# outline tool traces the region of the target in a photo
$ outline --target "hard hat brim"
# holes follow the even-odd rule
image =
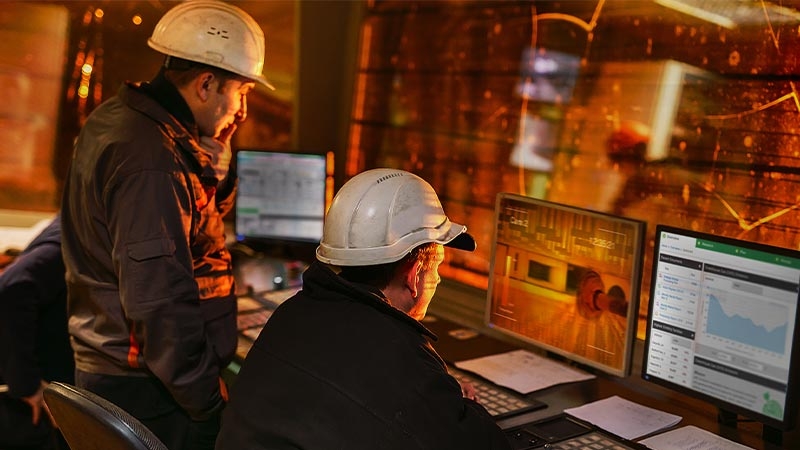
[[[158,52],[167,56],[164,64],[166,68],[170,57],[177,58],[195,63],[202,64],[220,69],[253,81],[262,85],[270,90],[275,91],[276,89],[263,74],[251,74],[243,72],[229,65],[223,64],[216,64],[198,59],[197,57],[168,48],[155,41],[150,37],[147,42],[148,46]]]
[[[472,235],[466,232],[465,226],[448,222],[449,231],[443,236],[424,239],[413,242],[399,242],[391,246],[375,248],[351,248],[347,249],[333,248],[321,242],[316,251],[316,258],[323,263],[338,266],[366,266],[391,263],[401,259],[416,246],[426,243],[437,243],[452,248],[472,252],[478,247]]]
[[[255,78],[248,77],[246,78],[250,78],[259,83],[270,90],[274,91],[277,89],[262,75],[259,76]]]
[[[476,250],[477,244],[473,236],[465,231],[458,235],[450,241],[444,244],[445,246],[461,250],[469,251],[471,252]]]

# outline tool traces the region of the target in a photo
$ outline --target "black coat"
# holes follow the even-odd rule
[[[60,246],[60,221],[57,216],[0,275],[0,383],[8,383],[10,395],[17,398],[33,395],[39,388],[41,380],[74,383],[74,361],[67,331],[65,271]]]
[[[436,337],[420,323],[388,304],[380,293],[348,282],[317,262],[305,272],[303,290],[276,310],[249,352],[231,392],[231,400],[224,412],[222,429],[217,442],[217,450],[301,448],[306,449],[436,449],[506,449],[508,445],[500,429],[486,411],[475,402],[463,398],[459,384],[446,371],[446,365],[428,342]]]

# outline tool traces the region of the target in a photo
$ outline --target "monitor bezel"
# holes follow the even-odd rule
[[[644,251],[647,223],[641,220],[551,201],[507,192],[497,193],[495,204],[492,245],[490,256],[489,280],[484,311],[484,326],[492,333],[509,337],[519,342],[557,355],[571,363],[575,363],[590,371],[598,371],[618,377],[625,377],[632,374],[633,358],[635,350],[639,305],[644,264]],[[491,322],[492,308],[492,297],[495,280],[495,269],[500,208],[506,199],[569,212],[608,220],[621,221],[631,225],[636,235],[632,244],[634,252],[633,257],[639,264],[633,263],[632,268],[630,288],[631,290],[626,319],[626,331],[622,364],[620,368],[604,365],[562,348],[551,345],[495,325]]]
[[[646,381],[705,402],[719,409],[721,417],[729,413],[737,414],[778,430],[787,431],[794,427],[797,414],[798,398],[800,391],[798,372],[800,364],[800,326],[800,307],[796,308],[795,327],[792,342],[784,417],[780,420],[774,418],[695,390],[683,386],[648,373],[648,358],[650,349],[651,327],[655,297],[656,283],[652,282],[658,271],[658,259],[662,233],[671,233],[697,239],[703,239],[753,250],[800,259],[800,251],[756,242],[737,239],[719,235],[661,224],[657,224],[655,232],[654,245],[651,256],[652,257],[651,280],[648,301],[648,312],[645,324],[645,337],[642,357],[641,378]],[[800,302],[800,291],[798,291],[798,302]]]
[[[265,235],[259,236],[242,233],[239,229],[239,208],[238,199],[239,195],[237,190],[235,203],[232,209],[233,214],[233,233],[236,242],[253,248],[259,251],[280,256],[284,254],[289,257],[306,260],[312,257],[320,238],[306,238],[297,236],[279,235]],[[238,174],[241,157],[251,155],[272,155],[292,157],[308,157],[320,159],[323,163],[323,169],[326,178],[324,190],[321,194],[323,203],[323,219],[329,205],[329,201],[332,179],[329,155],[321,152],[280,150],[249,148],[244,148],[236,151],[234,159]]]

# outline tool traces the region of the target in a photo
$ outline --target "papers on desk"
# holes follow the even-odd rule
[[[563,410],[567,414],[590,423],[625,439],[632,440],[669,428],[679,423],[682,418],[678,416],[632,402],[617,396],[613,396],[608,398],[589,403],[579,407]],[[684,450],[691,447],[682,447]]]
[[[638,442],[654,450],[684,450],[688,449],[695,450],[743,450],[752,448],[734,442],[712,433],[693,426],[686,426],[681,428],[663,433],[643,440]]]
[[[508,352],[454,363],[456,367],[475,373],[489,380],[498,385],[510,388],[520,393],[525,394],[556,385],[596,378],[595,376],[550,359],[525,350],[516,350]]]
[[[14,250],[21,251],[40,233],[49,225],[53,218],[52,215],[39,219],[34,223],[22,226],[12,225],[0,225],[0,252],[4,252],[10,250]]]

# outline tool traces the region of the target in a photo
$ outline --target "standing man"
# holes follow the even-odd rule
[[[262,74],[265,40],[259,25],[245,11],[218,0],[192,0],[178,4],[161,18],[147,44],[166,56],[162,68],[151,82],[124,84],[116,96],[102,104],[90,115],[78,138],[66,183],[62,207],[63,249],[67,274],[69,326],[76,362],[76,384],[98,394],[128,411],[156,434],[171,449],[212,449],[226,395],[219,373],[233,357],[236,344],[236,304],[230,254],[225,246],[223,216],[232,208],[237,178],[228,169],[231,135],[246,116],[246,98],[257,82],[271,87]]]
[[[482,450],[510,448],[508,443],[488,412],[474,400],[472,394],[449,375],[445,364],[428,341],[436,337],[421,323],[440,280],[438,269],[444,258],[444,246],[473,251],[476,243],[463,226],[449,221],[432,187],[420,177],[405,171],[390,169],[373,169],[351,178],[337,193],[326,216],[321,244],[317,250],[317,260],[303,275],[303,290],[278,307],[251,348],[238,376],[217,443],[217,450],[337,449],[362,450],[389,449]]]

